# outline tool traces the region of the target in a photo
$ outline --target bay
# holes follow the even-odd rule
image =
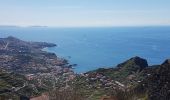
[[[78,73],[84,72],[96,69],[102,67],[106,68],[109,67],[113,67],[122,62],[134,56],[139,56],[147,59],[149,64],[153,65],[162,63],[165,59],[170,58],[170,26],[152,26],[154,27],[148,26],[150,27],[113,27],[79,28],[67,28],[33,27],[0,27],[0,37],[13,36],[26,41],[32,41],[49,42],[57,44],[57,47],[49,48],[46,49],[47,51],[56,53],[57,56],[63,57],[69,60],[70,64],[77,64],[74,70]]]

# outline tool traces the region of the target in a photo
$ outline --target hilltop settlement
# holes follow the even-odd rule
[[[0,100],[170,100],[170,60],[166,60],[160,65],[149,66],[146,60],[142,58],[138,57],[134,57],[114,67],[107,68],[102,68],[91,71],[84,73],[78,74],[74,73],[72,67],[75,65],[70,65],[66,59],[59,57],[53,53],[50,53],[42,50],[43,48],[56,46],[56,44],[43,42],[29,42],[23,41],[11,36],[6,38],[0,38]]]

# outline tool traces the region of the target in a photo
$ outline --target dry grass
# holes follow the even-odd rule
[[[61,91],[62,90],[56,90],[58,89],[55,90],[50,92],[49,94],[50,100],[85,100],[82,95],[82,94],[72,89],[65,89]]]

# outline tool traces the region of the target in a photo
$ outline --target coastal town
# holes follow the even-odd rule
[[[5,38],[1,38],[0,41],[0,69],[4,72],[11,73],[15,73],[19,74],[23,76],[24,83],[19,87],[10,86],[12,87],[7,89],[12,92],[18,93],[23,89],[29,86],[34,90],[30,93],[29,93],[28,97],[32,96],[36,96],[35,94],[39,94],[52,88],[57,87],[58,82],[63,83],[61,84],[66,84],[66,82],[71,80],[74,79],[75,75],[72,69],[72,65],[68,64],[67,60],[63,59],[64,58],[59,58],[53,53],[46,53],[48,52],[42,50],[43,48],[57,46],[54,44],[47,43],[41,42],[43,43],[37,42],[26,42],[18,39],[14,37],[9,37]],[[40,87],[43,91],[38,90]]]

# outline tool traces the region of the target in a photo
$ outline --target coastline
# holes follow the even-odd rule
[[[159,87],[162,87],[164,84],[160,86],[160,84],[155,84],[155,81],[164,83],[169,84],[169,77],[168,77],[170,70],[169,71],[170,61],[168,59],[161,64],[152,66],[148,65],[147,60],[137,56],[129,59],[122,63],[121,63],[114,67],[106,68],[101,67],[95,70],[91,70],[91,71],[80,74],[75,73],[72,68],[75,65],[70,65],[67,60],[59,57],[54,53],[41,50],[45,47],[51,47],[55,46],[54,44],[42,42],[28,42],[20,40],[14,37],[9,37],[5,38],[0,38],[0,50],[1,54],[0,59],[1,68],[0,73],[0,78],[4,81],[0,85],[0,91],[1,91],[0,95],[6,98],[18,98],[23,96],[27,98],[42,97],[43,93],[47,93],[44,96],[52,97],[57,93],[61,94],[61,97],[64,98],[63,94],[69,98],[73,96],[76,96],[80,98],[89,98],[93,100],[99,100],[99,99],[107,96],[107,98],[120,98],[119,92],[123,98],[127,98],[126,95],[121,94],[128,94],[128,98],[132,98],[136,95],[140,99],[142,93],[144,99],[148,94],[147,98],[160,98],[160,96],[152,97],[152,95],[158,94],[152,84],[154,84]],[[167,87],[162,91],[169,91],[169,87]],[[75,90],[78,94],[74,94]],[[169,96],[168,92],[167,92],[166,96]],[[157,75],[160,76],[162,77],[157,77]],[[162,90],[157,89],[161,92]]]

